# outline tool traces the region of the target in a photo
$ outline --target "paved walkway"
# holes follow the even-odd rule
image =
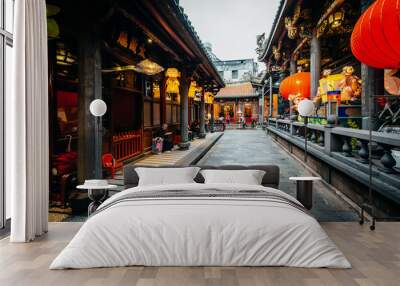
[[[160,154],[152,154],[148,155],[141,159],[127,164],[129,165],[152,166],[185,166],[193,164],[199,160],[202,156],[215,142],[220,137],[225,133],[217,132],[215,133],[207,133],[206,138],[204,139],[196,139],[190,142],[191,144],[189,149],[184,151],[180,150],[176,145],[171,152],[164,152]],[[110,191],[111,194],[118,192],[124,189],[123,182],[123,177],[122,168],[118,171],[117,171],[114,179],[108,179],[108,183],[120,186],[114,191]]]
[[[296,176],[310,176],[311,174],[297,161],[288,154],[278,145],[263,131],[259,130],[226,130],[224,135],[214,146],[198,163],[200,165],[216,165],[239,164],[245,165],[274,164],[280,166],[281,178],[280,189],[295,197],[296,189],[296,182],[289,181],[289,177]],[[358,220],[358,215],[349,205],[321,183],[317,182],[314,186],[314,206],[311,212],[319,221],[353,221]]]
[[[189,149],[184,151],[180,150],[176,145],[171,152],[166,152],[159,154],[153,154],[133,163],[134,165],[149,166],[154,166],[167,165],[171,166],[175,165],[188,165],[192,163],[191,161],[196,159],[200,153],[217,139],[223,133],[207,133],[206,139],[196,139],[190,142],[191,144]]]

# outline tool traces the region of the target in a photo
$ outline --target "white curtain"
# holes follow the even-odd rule
[[[15,4],[14,33],[14,50],[13,93],[6,97],[6,162],[7,166],[6,181],[6,187],[11,188],[11,242],[27,242],[32,240],[46,232],[48,228],[49,153],[48,116],[48,69],[46,7],[45,0],[16,0]]]

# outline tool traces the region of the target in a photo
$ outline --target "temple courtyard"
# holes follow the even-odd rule
[[[246,130],[226,130],[222,137],[198,163],[198,165],[268,165],[268,164],[280,166],[280,189],[293,196],[296,196],[296,182],[288,180],[290,177],[305,176],[315,176],[304,165],[286,152],[261,129],[248,129]],[[314,183],[314,200],[311,212],[319,221],[355,221],[359,219],[357,212],[345,201],[341,197],[336,194],[336,190],[330,186],[321,182]]]

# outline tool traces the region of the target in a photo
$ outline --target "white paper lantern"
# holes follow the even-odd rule
[[[103,100],[99,99],[94,99],[90,104],[89,110],[90,108],[90,113],[94,116],[99,117],[103,116],[106,112],[107,110],[107,106],[105,102]]]
[[[298,106],[298,110],[299,114],[303,117],[308,117],[312,115],[314,111],[315,107],[313,101],[312,101],[308,99],[301,100]]]

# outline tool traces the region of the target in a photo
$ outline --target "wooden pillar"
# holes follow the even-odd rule
[[[188,122],[189,126],[190,126],[193,120],[192,115],[193,111],[191,110],[193,110],[192,103],[190,98],[188,98]]]
[[[96,132],[96,119],[89,111],[89,105],[95,99],[102,99],[102,93],[101,57],[101,42],[93,23],[85,23],[82,27],[81,33],[79,36],[79,88],[78,133],[79,137],[78,146],[78,180],[82,183],[85,179],[102,178],[102,165],[97,158],[101,158],[102,150],[102,138],[101,134],[102,126],[101,118],[98,118],[99,122],[99,133]]]
[[[180,93],[180,123],[181,137],[181,141],[179,145],[180,150],[185,150],[189,149],[190,145],[190,143],[188,137],[188,127],[189,129],[188,121],[189,117],[188,106],[188,100],[189,102],[188,94],[190,83],[187,76],[186,72],[183,70],[181,71],[180,86],[179,85]]]
[[[321,71],[321,53],[320,42],[316,35],[313,35],[312,39],[311,39],[310,60],[311,82],[311,98],[314,98],[317,94],[320,77]]]
[[[205,88],[203,87],[201,96],[200,107],[200,115],[199,113],[200,119],[200,129],[199,138],[204,138],[206,137],[205,128]]]

